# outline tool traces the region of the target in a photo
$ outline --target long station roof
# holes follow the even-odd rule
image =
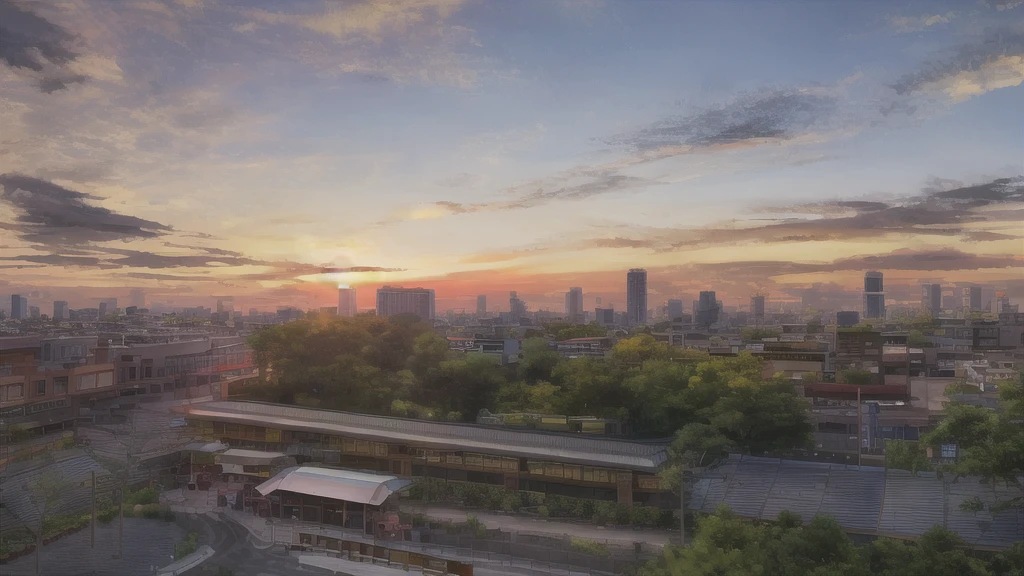
[[[589,437],[580,435],[525,431],[467,424],[444,423],[342,412],[256,402],[214,401],[187,407],[190,417],[250,425],[329,434],[381,442],[400,443],[417,447],[442,450],[479,452],[489,454],[533,458],[569,463],[651,472],[655,472],[666,459],[667,444],[635,442]]]

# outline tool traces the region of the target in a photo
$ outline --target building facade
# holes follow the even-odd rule
[[[53,320],[57,321],[68,320],[69,316],[68,301],[55,301],[53,305]]]
[[[415,288],[408,288],[385,286],[377,290],[377,302],[376,311],[378,316],[389,317],[401,314],[413,314],[424,320],[432,320],[435,316],[435,294],[433,289]]]
[[[585,319],[583,304],[583,293],[581,287],[571,287],[566,294],[566,318],[569,323],[583,323]]]
[[[343,317],[351,317],[357,315],[356,293],[356,289],[346,286],[340,286],[338,290],[338,298],[337,315]]]
[[[647,270],[638,268],[629,270],[627,274],[627,319],[629,325],[642,325],[647,323],[647,298],[648,294],[647,287]]]
[[[885,305],[883,279],[882,272],[870,271],[865,274],[864,281],[864,309],[863,317],[866,319],[885,319]]]

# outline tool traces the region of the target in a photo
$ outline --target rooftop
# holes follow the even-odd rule
[[[960,504],[976,497],[987,505],[1020,494],[1001,483],[983,483],[977,478],[968,477],[939,479],[934,472],[913,474],[907,471],[868,466],[857,466],[734,455],[718,467],[705,470],[695,478],[688,508],[712,513],[719,504],[726,503],[738,516],[774,520],[782,510],[789,510],[808,520],[818,514],[832,515],[843,528],[852,532],[908,538],[919,537],[935,525],[941,525],[957,533],[974,547],[1002,549],[1024,540],[1024,510],[1012,508],[995,513],[988,510],[976,513],[962,510]]]
[[[264,495],[280,490],[377,506],[381,504],[393,493],[411,484],[412,480],[406,480],[393,476],[373,474],[346,470],[301,466],[285,469],[272,478],[256,487],[257,491]]]
[[[446,423],[342,412],[256,402],[230,401],[215,401],[187,407],[189,417],[221,420],[251,425],[333,434],[382,442],[400,443],[425,448],[458,451],[474,451],[518,457],[529,457],[582,464],[655,472],[666,459],[667,442],[641,442],[593,438],[577,435],[501,429],[471,424]]]

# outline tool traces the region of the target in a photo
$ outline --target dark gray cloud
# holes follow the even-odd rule
[[[14,173],[0,174],[0,186],[3,190],[0,200],[12,208],[15,215],[14,221],[5,223],[3,227],[16,231],[23,240],[43,245],[52,249],[81,246],[89,243],[157,237],[172,231],[171,227],[160,223],[118,213],[89,203],[102,198],[59,186],[48,181]]]
[[[996,10],[1001,11],[1015,8],[1024,3],[1024,0],[982,0],[982,3]]]
[[[163,246],[171,248],[185,249],[203,252],[207,254],[219,256],[229,256],[240,257],[244,255],[240,252],[211,247],[187,245],[170,242],[164,242]]]
[[[27,4],[14,3],[10,0],[0,0],[0,59],[12,68],[28,70],[36,75],[38,88],[42,91],[48,93],[67,88],[69,84],[85,82],[86,76],[68,71],[67,65],[77,58],[78,54],[73,47],[75,36],[60,26],[30,10]]]
[[[889,202],[873,201],[834,201],[800,205],[763,208],[761,212],[779,214],[802,214],[818,216],[814,218],[768,218],[746,227],[729,226],[694,229],[659,229],[641,232],[631,238],[618,231],[615,237],[593,239],[599,246],[622,248],[644,248],[660,251],[667,251],[711,245],[839,240],[872,240],[888,234],[958,237],[964,241],[979,242],[1014,239],[1019,237],[992,230],[972,230],[971,225],[1017,223],[1024,215],[1011,207],[1024,201],[1024,177],[998,179],[984,184],[958,187],[950,190],[933,189],[922,195]]]
[[[20,255],[12,257],[0,257],[1,261],[21,261],[56,266],[66,266],[99,267],[103,265],[99,258],[93,257],[72,256],[57,254],[41,254],[39,255]]]
[[[946,271],[1013,268],[1024,266],[1024,255],[977,255],[950,248],[937,250],[900,250],[882,255],[859,256],[820,263],[802,263],[786,261],[743,261],[719,263],[696,264],[691,266],[693,270],[716,277],[727,277],[733,280],[756,280],[787,275],[877,270],[882,271],[890,270],[929,271]]]
[[[917,92],[929,84],[938,82],[963,72],[975,72],[998,58],[1006,56],[1024,56],[1024,34],[1014,31],[1003,30],[990,33],[986,39],[980,43],[961,46],[953,56],[947,59],[930,62],[920,71],[903,76],[891,86],[899,95],[908,95]]]
[[[619,135],[611,139],[609,143],[627,146],[639,151],[646,151],[668,146],[690,146],[702,148],[768,138],[787,138],[808,132],[814,127],[825,122],[834,111],[836,100],[832,97],[794,90],[768,90],[742,96],[730,103],[691,115],[677,116],[663,120],[636,132]]]

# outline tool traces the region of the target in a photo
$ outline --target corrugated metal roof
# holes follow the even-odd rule
[[[1020,494],[1015,488],[1001,484],[982,483],[978,478],[940,479],[933,473],[912,473],[900,470],[885,470],[881,468],[739,456],[732,456],[722,464],[697,475],[693,482],[688,508],[712,513],[721,502],[729,505],[736,514],[747,517],[774,520],[783,509],[799,514],[806,522],[817,514],[832,515],[844,528],[852,531],[912,538],[918,537],[937,524],[954,531],[974,546],[986,548],[1005,548],[1024,540],[1024,511],[1017,509],[1004,510],[995,514],[987,510],[989,505]],[[985,505],[986,511],[974,513],[961,510],[960,503],[978,497]]]
[[[666,459],[666,445],[513,430],[483,426],[442,423],[250,402],[216,401],[188,407],[190,416],[211,418],[248,424],[341,435],[384,442],[397,442],[429,448],[472,451],[544,459],[655,472]]]
[[[394,492],[410,484],[411,480],[405,480],[394,476],[380,475],[353,471],[311,467],[290,467],[255,488],[262,494],[267,495],[276,490],[281,490],[377,506],[381,504]]]
[[[253,465],[270,464],[274,460],[278,458],[284,458],[288,456],[280,452],[271,452],[241,449],[230,449],[216,456],[216,462],[247,465]]]

